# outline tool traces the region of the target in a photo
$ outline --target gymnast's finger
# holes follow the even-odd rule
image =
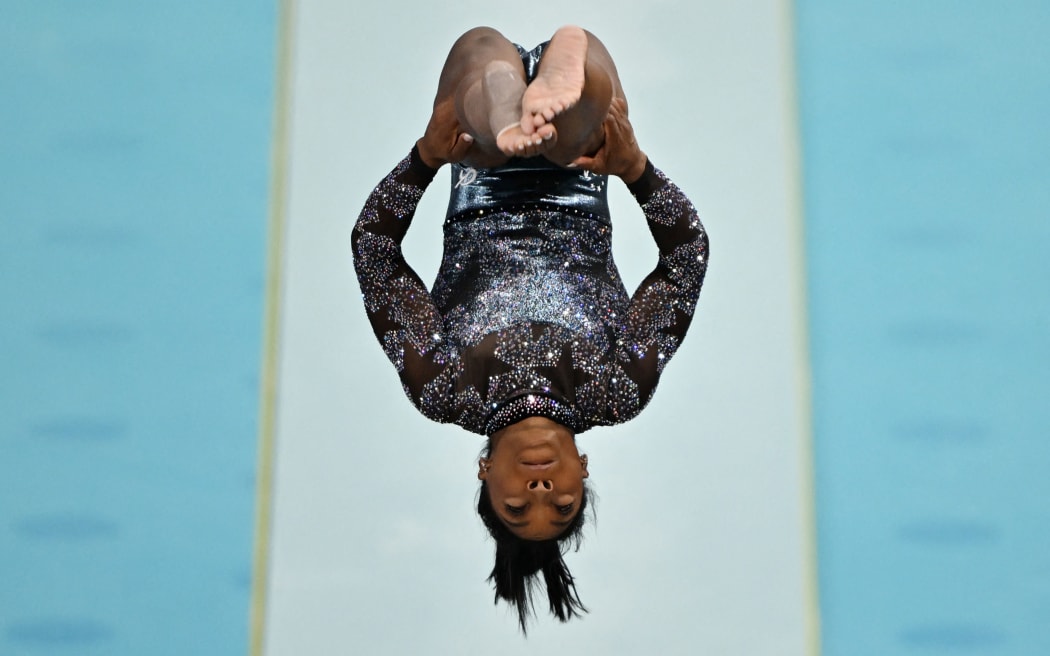
[[[474,138],[469,134],[464,132],[458,135],[449,155],[449,162],[459,162],[464,158],[474,142]]]
[[[581,156],[572,161],[568,166],[570,168],[578,168],[590,171],[594,171],[596,167],[600,165],[599,160],[601,157],[603,151],[599,151],[595,156]]]

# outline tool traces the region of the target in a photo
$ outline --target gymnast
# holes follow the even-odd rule
[[[532,609],[532,589],[542,572],[551,612],[562,622],[586,612],[562,556],[568,548],[579,548],[589,496],[587,456],[578,452],[575,437],[594,426],[619,424],[636,416],[651,399],[662,370],[678,349],[691,321],[706,270],[709,240],[691,202],[649,160],[637,144],[615,65],[601,41],[580,27],[567,26],[530,52],[489,28],[474,28],[455,41],[442,71],[431,118],[421,139],[370,195],[351,234],[354,262],[370,324],[415,407],[427,417],[487,437],[476,473],[481,482],[476,509],[497,547],[491,577],[496,597],[515,606],[522,631]],[[619,177],[637,199],[660,253],[656,266],[629,297],[612,259],[607,176]],[[431,292],[406,262],[400,246],[425,190],[444,164],[452,164],[450,201],[444,224],[444,255]]]

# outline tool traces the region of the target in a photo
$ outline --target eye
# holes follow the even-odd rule
[[[518,516],[522,515],[525,511],[527,506],[513,506],[506,503],[505,508],[508,513],[514,516]]]
[[[564,506],[555,506],[558,513],[564,516],[570,515],[572,513],[574,506],[573,504],[569,504]]]

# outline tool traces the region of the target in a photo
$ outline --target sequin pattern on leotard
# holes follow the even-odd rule
[[[604,205],[604,177],[586,193],[601,194],[601,202],[555,194],[522,195],[506,205],[480,203],[450,216],[445,223],[445,253],[431,294],[403,259],[399,248],[419,198],[435,174],[412,153],[374,190],[353,232],[355,264],[372,327],[398,372],[410,398],[425,415],[440,422],[454,422],[473,432],[487,435],[528,416],[546,416],[578,432],[631,419],[648,403],[664,366],[676,352],[691,320],[707,265],[707,237],[692,205],[676,186],[649,165],[642,180],[632,185],[660,252],[657,266],[629,298],[611,256],[611,226]],[[565,185],[564,170],[550,166],[550,181],[539,171],[539,185]],[[506,183],[497,169],[478,176],[492,186]],[[454,195],[449,207],[463,207]]]

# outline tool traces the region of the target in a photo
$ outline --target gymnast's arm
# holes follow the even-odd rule
[[[691,322],[706,271],[708,256],[708,237],[692,203],[664,174],[654,168],[639,147],[626,114],[626,106],[621,100],[614,100],[605,124],[606,144],[593,158],[579,158],[575,164],[584,168],[621,177],[640,204],[659,251],[658,263],[633,294],[626,323],[628,343],[625,369],[635,383],[643,406],[652,395],[664,366],[675,353]]]
[[[643,404],[651,397],[663,368],[675,353],[690,326],[707,268],[709,244],[707,234],[693,205],[680,189],[647,160],[643,174],[627,186],[641,206],[659,251],[658,263],[640,284],[631,299],[626,325],[629,338],[630,363],[626,370],[639,387],[639,396]]]
[[[421,197],[442,164],[462,158],[472,142],[457,130],[454,118],[436,108],[427,131],[405,159],[386,176],[369,196],[352,232],[352,248],[354,263],[368,317],[378,340],[397,370],[408,395],[425,415],[438,421],[449,421],[452,408],[421,403],[425,386],[450,382],[438,380],[446,369],[450,355],[445,348],[441,317],[422,281],[404,259],[401,246]],[[427,394],[428,400],[452,399],[450,389],[448,394]]]

